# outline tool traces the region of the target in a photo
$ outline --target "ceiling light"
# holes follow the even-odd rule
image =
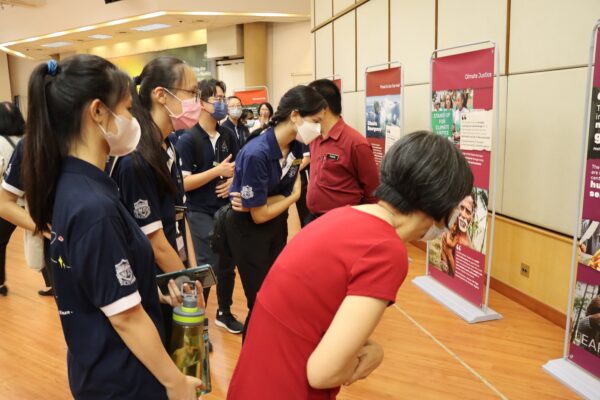
[[[71,42],[64,41],[60,41],[58,42],[49,43],[45,44],[42,44],[41,47],[54,48],[62,47],[74,44]]]
[[[95,34],[93,35],[88,36],[89,38],[101,40],[102,39],[108,39],[113,37],[111,35],[99,34]]]
[[[133,30],[144,32],[152,31],[166,28],[171,27],[171,25],[160,23],[154,23],[156,24],[151,24],[130,28]]]

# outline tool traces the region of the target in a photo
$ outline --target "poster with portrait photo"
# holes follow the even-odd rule
[[[571,320],[570,343],[570,359],[600,378],[600,273],[596,271],[579,264],[578,268],[577,281],[575,288]]]
[[[400,138],[401,111],[399,95],[385,95],[383,96],[372,96],[366,97],[366,134],[367,140],[371,143],[378,166],[387,150]]]
[[[463,116],[473,110],[474,98],[474,91],[471,87],[467,89],[458,89],[435,91],[432,92],[432,129],[434,133],[444,136],[453,141],[456,145],[460,145],[460,135]]]
[[[486,241],[487,233],[488,191],[484,189],[475,187],[470,194],[463,199],[457,207],[457,218],[450,223],[447,231],[438,239],[428,242],[429,248],[429,265],[434,267],[437,271],[432,273],[436,278],[455,291],[476,304],[480,299],[480,290],[482,290],[485,265]]]

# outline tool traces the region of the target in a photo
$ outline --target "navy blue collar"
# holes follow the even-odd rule
[[[69,156],[64,159],[62,167],[62,171],[82,175],[97,182],[105,189],[118,195],[118,188],[114,180],[113,180],[103,171],[94,165],[88,162],[78,158]]]
[[[279,145],[277,141],[273,127],[269,127],[262,135],[265,135],[266,139],[265,139],[268,145],[269,155],[270,160],[280,160],[283,156]]]

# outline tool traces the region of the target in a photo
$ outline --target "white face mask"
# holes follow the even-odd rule
[[[297,132],[296,139],[299,142],[307,145],[321,135],[321,127],[320,123],[310,122],[304,120],[300,126],[296,125]]]
[[[109,146],[109,155],[121,157],[129,154],[135,150],[139,142],[141,135],[141,128],[136,118],[127,119],[117,115],[109,110],[114,117],[117,128],[117,132],[114,134],[106,130],[99,124],[98,124]]]
[[[449,229],[445,226],[440,228],[434,221],[432,225],[426,233],[419,240],[426,242],[436,239],[442,236]],[[455,223],[458,217],[458,210],[455,210],[451,215],[448,222],[448,226],[452,227]]]
[[[237,119],[241,116],[242,112],[243,111],[239,108],[230,108],[229,110],[229,114],[232,118]]]

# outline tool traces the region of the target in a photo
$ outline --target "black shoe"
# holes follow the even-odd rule
[[[212,353],[213,351],[213,346],[211,341],[209,339],[208,343],[209,353]]]
[[[243,329],[243,324],[238,321],[233,314],[229,311],[223,312],[219,310],[216,316],[215,325],[224,328],[230,332],[230,333],[237,334],[241,333]]]
[[[8,291],[8,287],[4,285],[1,285],[0,288],[0,295],[5,296],[7,296]]]
[[[54,295],[53,288],[51,287],[48,289],[40,290],[38,291],[38,295],[43,296],[52,296]]]

